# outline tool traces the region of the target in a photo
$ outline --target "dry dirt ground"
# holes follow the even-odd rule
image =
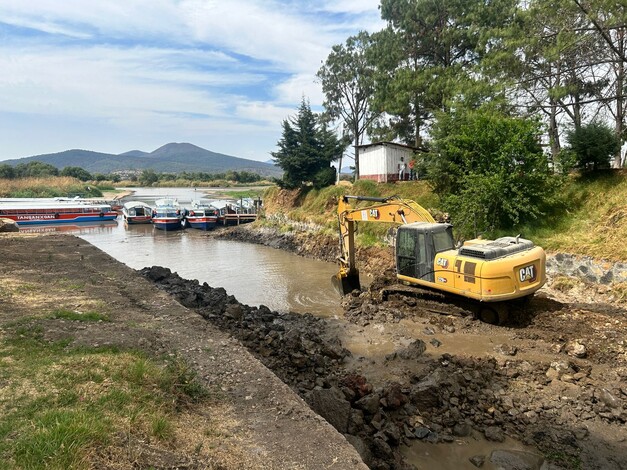
[[[165,444],[156,442],[138,442],[122,432],[107,449],[98,449],[92,455],[91,468],[161,468],[291,469],[366,468],[357,453],[338,432],[316,414],[286,385],[258,361],[237,341],[213,327],[198,315],[184,307],[129,268],[79,238],[60,235],[35,236],[20,234],[2,234],[0,240],[0,339],[8,333],[5,325],[27,317],[42,326],[45,340],[71,339],[70,347],[81,345],[91,347],[108,345],[142,350],[156,357],[165,355],[182,357],[192,366],[206,387],[219,391],[220,400],[188,410],[183,417],[174,440]],[[83,312],[96,310],[110,318],[109,322],[88,323],[49,318],[48,313],[57,309]],[[216,430],[210,434],[202,431],[208,428]]]

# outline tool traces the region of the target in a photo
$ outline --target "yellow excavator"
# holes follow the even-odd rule
[[[543,249],[534,245],[532,241],[517,237],[504,237],[494,240],[472,239],[457,247],[453,238],[452,225],[447,223],[437,223],[428,211],[415,202],[396,197],[378,198],[346,195],[341,197],[338,204],[341,255],[338,259],[341,268],[332,281],[342,296],[360,288],[359,275],[355,259],[355,232],[357,222],[379,222],[399,224],[396,236],[395,251],[397,279],[403,284],[424,287],[469,299],[481,305],[477,311],[480,319],[489,323],[499,324],[507,319],[509,302],[519,299],[528,298],[546,283],[546,256]],[[354,207],[353,202],[365,201],[375,203],[364,207]]]

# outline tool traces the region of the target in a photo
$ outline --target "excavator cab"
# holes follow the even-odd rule
[[[443,223],[429,223],[417,222],[398,227],[396,239],[396,266],[398,274],[404,276],[429,282],[435,282],[435,277],[434,261],[438,253],[454,249],[455,245],[452,230],[452,225]]]

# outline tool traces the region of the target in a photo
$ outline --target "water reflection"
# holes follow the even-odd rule
[[[329,280],[336,270],[335,264],[302,258],[273,248],[227,240],[220,240],[209,237],[203,231],[192,229],[168,232],[155,229],[150,225],[136,225],[126,226],[121,223],[110,231],[92,231],[78,235],[122,262],[135,269],[156,265],[168,267],[185,278],[206,282],[213,287],[223,287],[241,302],[251,305],[265,305],[275,310],[284,311],[308,312],[322,316],[340,314],[339,297],[333,289]]]

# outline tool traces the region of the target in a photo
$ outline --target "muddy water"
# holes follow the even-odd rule
[[[324,317],[341,317],[340,299],[331,286],[330,279],[337,269],[335,264],[311,260],[264,246],[210,238],[204,232],[192,229],[173,232],[155,230],[151,224],[126,227],[122,220],[90,226],[50,228],[38,226],[35,231],[59,230],[77,235],[134,269],[157,265],[168,267],[184,278],[205,282],[214,287],[222,287],[241,302],[252,306],[265,305],[273,310],[282,311],[307,312]],[[358,358],[365,359],[358,367],[375,383],[393,379],[402,372],[384,361],[385,357],[400,347],[407,346],[414,338],[431,339],[420,333],[424,326],[403,322],[397,325],[374,324],[364,328],[351,324],[338,328],[343,344]],[[467,459],[477,454],[488,456],[496,447],[520,448],[518,443],[506,442],[505,446],[489,443],[477,436],[450,444],[434,445],[417,441],[403,452],[408,461],[420,468],[436,468],[444,470],[473,467]],[[466,355],[481,355],[494,346],[484,341],[470,341],[450,336],[438,350],[428,344],[426,358],[448,352]],[[203,194],[187,189],[161,189],[139,190],[131,199],[151,202],[160,197],[177,197],[184,207]],[[506,342],[506,338],[491,338],[491,341]],[[483,468],[494,468],[487,461]],[[414,367],[422,367],[418,360]]]
[[[54,226],[35,226],[25,231],[44,232],[59,231],[77,235],[134,269],[157,265],[168,267],[184,278],[206,282],[213,287],[222,287],[241,302],[253,306],[265,305],[273,310],[280,311],[308,312],[320,316],[329,317],[341,314],[340,299],[331,284],[330,279],[337,269],[335,264],[303,258],[277,249],[257,245],[211,238],[203,231],[192,229],[170,232],[155,229],[151,224],[126,226],[119,216],[117,221],[92,225]],[[182,207],[189,207],[192,200],[206,197],[201,191],[188,188],[135,188],[136,193],[129,200],[142,200],[151,203],[161,197],[177,197]],[[211,194],[205,198],[211,200]]]
[[[330,279],[336,268],[333,264],[306,259],[275,249],[257,245],[209,238],[204,232],[193,229],[171,232],[158,231],[151,225],[136,225],[127,227],[119,220],[117,225],[85,231],[77,235],[134,269],[157,265],[168,267],[184,278],[206,282],[213,287],[222,287],[241,302],[253,306],[265,305],[273,310],[282,311],[308,312],[321,316],[332,316],[340,313],[339,298],[331,285]]]

